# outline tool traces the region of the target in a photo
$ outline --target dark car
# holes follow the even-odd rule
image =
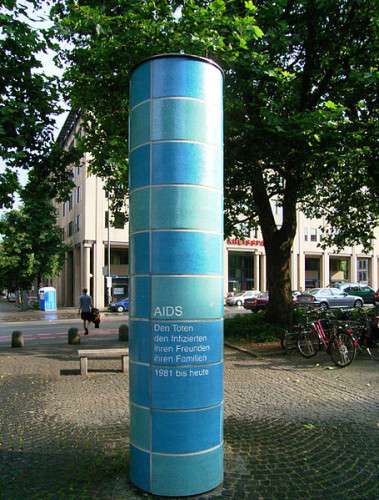
[[[350,295],[336,288],[315,288],[304,294],[297,296],[297,304],[300,304],[320,307],[324,309],[333,308],[350,308],[352,307],[359,308],[363,307],[363,301],[362,297]]]
[[[342,283],[334,286],[349,295],[359,296],[363,299],[364,303],[371,304],[375,304],[375,290],[368,286],[358,283]]]
[[[266,308],[269,301],[269,296],[268,292],[264,292],[260,294],[260,295],[256,297],[246,298],[243,305],[245,309],[250,310],[253,312],[255,311],[262,310]]]
[[[109,311],[124,312],[128,311],[129,307],[129,299],[127,298],[123,298],[123,299],[113,302],[109,304],[108,309]]]
[[[253,312],[258,310],[262,310],[266,308],[269,301],[269,296],[268,292],[262,292],[258,297],[245,299],[244,306],[244,308],[252,311]],[[295,302],[297,301],[297,297],[301,295],[301,292],[297,291],[293,291],[291,292],[292,296],[292,300]]]

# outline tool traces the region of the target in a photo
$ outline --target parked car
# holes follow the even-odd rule
[[[297,296],[297,304],[302,304],[318,306],[325,309],[331,308],[352,307],[358,308],[363,307],[363,301],[362,297],[347,294],[347,293],[336,288],[315,288],[301,295]]]
[[[238,293],[235,295],[231,295],[226,298],[226,305],[233,306],[239,306],[244,305],[244,303],[247,298],[251,298],[259,296],[260,292],[256,290],[249,290],[247,291]]]
[[[268,292],[262,292],[258,297],[246,299],[244,303],[244,308],[249,310],[254,311],[265,309],[269,301],[269,296]],[[295,302],[297,301],[297,297],[301,295],[301,292],[297,291],[293,291],[291,292],[292,296],[292,300]]]
[[[255,311],[262,310],[266,308],[269,300],[269,296],[268,292],[263,292],[259,294],[261,295],[255,296],[257,297],[246,298],[244,302],[244,308],[253,312]]]
[[[302,293],[302,292],[298,290],[294,290],[291,292],[294,303],[295,302],[297,301],[297,297],[303,294]]]
[[[7,301],[12,303],[15,302],[16,302],[16,293],[12,292],[8,292],[7,297]]]
[[[347,293],[349,295],[359,296],[363,299],[364,303],[371,304],[375,304],[375,290],[368,286],[358,283],[342,283],[335,286],[335,287],[342,291]]]
[[[129,307],[129,298],[123,298],[123,299],[113,302],[109,304],[108,309],[109,311],[124,312],[128,311]]]

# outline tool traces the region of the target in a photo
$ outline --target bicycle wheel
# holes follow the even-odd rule
[[[301,355],[307,358],[310,358],[316,355],[319,350],[320,346],[319,339],[317,332],[312,328],[310,329],[305,329],[300,331],[298,337],[297,343],[298,349]]]
[[[379,338],[373,338],[369,344],[368,350],[369,348],[369,353],[372,359],[376,361],[379,361]]]
[[[342,332],[337,334],[331,339],[331,343],[330,354],[333,361],[337,366],[341,367],[345,367],[349,365],[355,358],[357,349],[354,340],[354,338],[350,335]]]

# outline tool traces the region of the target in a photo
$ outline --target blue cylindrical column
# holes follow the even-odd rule
[[[130,367],[130,472],[132,482],[142,489],[157,495],[178,496],[198,494],[212,489],[222,482],[223,475],[223,151],[222,72],[216,64],[200,57],[168,54],[151,58],[138,66],[132,73],[130,96],[130,246],[130,338],[129,345]]]

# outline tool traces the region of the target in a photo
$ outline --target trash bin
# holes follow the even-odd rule
[[[43,287],[39,289],[39,304],[40,310],[45,311],[56,311],[57,307],[56,294],[56,289],[53,287]]]

